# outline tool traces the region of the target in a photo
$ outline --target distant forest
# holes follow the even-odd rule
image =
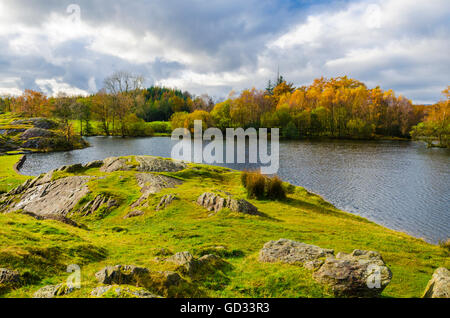
[[[450,132],[449,110],[450,106],[450,85],[443,92],[443,100],[433,105],[413,105],[407,97],[398,96],[391,90],[384,91],[380,87],[370,88],[360,81],[346,77],[316,79],[311,85],[296,87],[280,76],[274,81],[270,81],[265,89],[247,89],[238,94],[231,92],[225,101],[217,103],[208,95],[195,96],[182,90],[153,86],[146,89],[142,88],[144,78],[127,72],[117,72],[104,80],[104,88],[96,94],[89,96],[68,96],[61,94],[56,97],[47,97],[41,92],[26,90],[20,97],[4,96],[0,98],[0,111],[16,113],[26,117],[50,117],[58,119],[62,125],[72,126],[75,120],[78,128],[71,133],[86,135],[92,134],[92,123],[96,122],[97,134],[127,136],[140,134],[151,135],[145,123],[162,121],[170,123],[172,129],[180,127],[192,128],[194,120],[201,119],[206,127],[214,126],[223,129],[230,127],[255,127],[280,128],[282,137],[291,139],[321,137],[338,138],[356,138],[367,139],[385,137],[415,138],[428,141],[430,145],[437,141],[437,145],[448,147]]]

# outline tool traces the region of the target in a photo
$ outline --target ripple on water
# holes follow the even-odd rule
[[[415,236],[425,238],[434,243],[449,238],[450,220],[450,151],[443,149],[427,149],[422,143],[381,141],[375,142],[359,141],[290,141],[280,143],[280,169],[278,174],[285,180],[319,194],[339,208],[362,216],[396,230],[400,230]],[[94,160],[100,160],[110,156],[137,155],[155,155],[165,157],[170,157],[172,146],[176,143],[168,138],[104,138],[92,137],[87,139],[93,147],[68,152],[28,155],[21,172],[31,175],[37,175],[67,164],[84,163]],[[256,168],[253,164],[227,165],[235,169]]]

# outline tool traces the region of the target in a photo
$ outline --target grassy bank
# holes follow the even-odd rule
[[[362,218],[337,209],[317,195],[310,193],[302,187],[291,186],[286,201],[250,200],[265,216],[254,216],[238,214],[225,209],[213,216],[205,209],[194,202],[204,192],[219,189],[226,191],[237,197],[246,197],[246,192],[240,181],[240,173],[223,168],[198,165],[192,165],[188,169],[174,173],[163,173],[183,180],[183,184],[174,189],[167,189],[150,197],[143,216],[127,219],[122,218],[132,209],[128,206],[141,196],[133,171],[104,173],[97,168],[87,170],[77,174],[103,177],[89,181],[89,187],[93,195],[107,193],[121,199],[122,204],[108,215],[75,216],[75,220],[86,225],[87,229],[77,228],[51,220],[41,221],[18,213],[0,214],[0,267],[15,269],[26,274],[27,282],[25,286],[2,295],[4,297],[27,297],[44,285],[62,283],[67,276],[66,265],[79,264],[82,269],[82,288],[72,293],[69,297],[88,297],[92,289],[98,285],[93,274],[107,265],[124,264],[145,266],[153,270],[171,270],[168,264],[155,261],[162,247],[172,252],[189,251],[198,256],[213,252],[218,254],[232,264],[232,268],[194,283],[197,296],[218,297],[332,297],[330,291],[313,281],[310,271],[294,265],[259,263],[258,252],[267,241],[285,238],[346,252],[356,249],[373,250],[380,252],[393,274],[393,279],[383,293],[383,297],[420,297],[434,270],[439,266],[450,267],[449,251],[441,247],[429,244],[422,240],[388,229]],[[27,178],[16,174],[12,168],[15,157],[0,157],[2,167],[0,171],[3,182],[17,178],[16,183]],[[164,210],[158,211],[154,208],[162,196],[168,193],[175,193],[180,198]],[[57,173],[53,178],[60,178],[72,174],[68,173]]]
[[[10,156],[0,156],[0,193],[7,192],[21,184],[31,177],[21,175],[16,172],[14,168],[15,164],[19,161],[22,155],[12,155]]]

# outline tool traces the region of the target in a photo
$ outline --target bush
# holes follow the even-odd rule
[[[148,124],[151,128],[154,133],[170,133],[171,131],[170,125],[169,122],[156,121],[154,122],[149,122]]]
[[[259,172],[253,172],[247,174],[246,183],[247,194],[249,198],[263,199],[265,196],[265,189],[266,177],[264,176]]]
[[[276,176],[272,178],[268,178],[267,182],[267,186],[266,195],[269,199],[276,200],[281,200],[286,198],[286,191],[283,186],[283,181],[282,183],[281,179]]]
[[[286,190],[283,185],[282,181],[276,176],[272,177],[268,177],[263,175],[258,171],[251,172],[247,171],[243,171],[241,174],[241,181],[243,185],[246,189],[248,198],[264,199],[265,198],[272,200],[282,200],[286,198]]]

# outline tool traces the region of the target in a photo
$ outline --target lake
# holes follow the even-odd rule
[[[392,229],[399,230],[433,243],[450,238],[450,149],[428,149],[424,144],[417,142],[377,141],[281,141],[280,146],[280,164],[279,175],[283,180],[302,186],[315,193],[319,194],[325,199],[341,209],[361,216]],[[138,138],[88,137],[88,142],[93,146],[86,149],[55,153],[28,155],[21,172],[28,175],[38,175],[64,165],[100,160],[110,156],[137,155],[151,155],[170,157],[172,145],[176,144],[168,137]],[[255,168],[255,165],[241,164],[226,165],[235,169]]]

